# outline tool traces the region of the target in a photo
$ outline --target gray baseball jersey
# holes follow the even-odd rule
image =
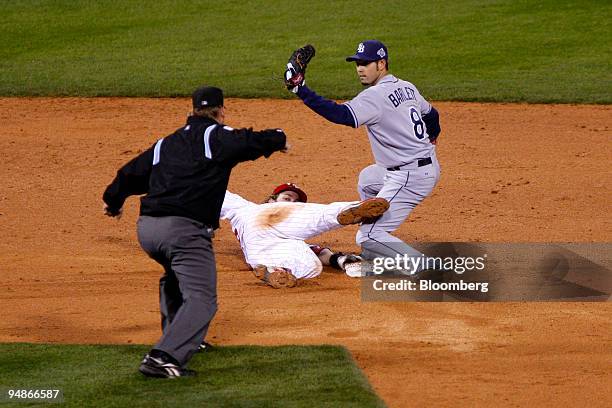
[[[357,127],[366,125],[368,135],[376,163],[384,167],[393,167],[412,162],[417,159],[432,156],[435,146],[430,143],[427,128],[421,117],[431,111],[431,104],[424,99],[412,83],[399,79],[390,74],[383,78],[375,85],[364,90],[353,99],[345,103],[353,116]]]

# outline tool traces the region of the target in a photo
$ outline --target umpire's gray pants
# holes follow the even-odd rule
[[[205,337],[209,325],[217,310],[216,275],[216,268],[212,242],[212,229],[206,227],[201,223],[188,218],[171,216],[165,217],[140,216],[137,223],[138,239],[145,252],[164,267],[165,272],[160,281],[160,306],[163,334],[154,348],[166,352],[177,360],[181,365],[185,365],[197,350],[199,345]]]

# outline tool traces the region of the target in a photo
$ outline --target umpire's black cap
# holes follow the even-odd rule
[[[220,88],[208,86],[202,86],[194,91],[192,95],[192,101],[194,109],[198,109],[208,107],[212,107],[223,106],[224,99],[223,96],[223,92]]]

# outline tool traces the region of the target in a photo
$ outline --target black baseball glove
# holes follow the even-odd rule
[[[298,87],[305,84],[305,74],[307,66],[310,61],[315,54],[315,50],[312,45],[308,44],[294,51],[288,61],[284,79],[287,89],[297,94]]]

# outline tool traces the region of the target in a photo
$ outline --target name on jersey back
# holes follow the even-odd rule
[[[396,89],[391,93],[387,97],[392,103],[394,107],[398,107],[401,103],[412,100],[416,100],[415,94],[413,90],[407,87],[401,87]]]

